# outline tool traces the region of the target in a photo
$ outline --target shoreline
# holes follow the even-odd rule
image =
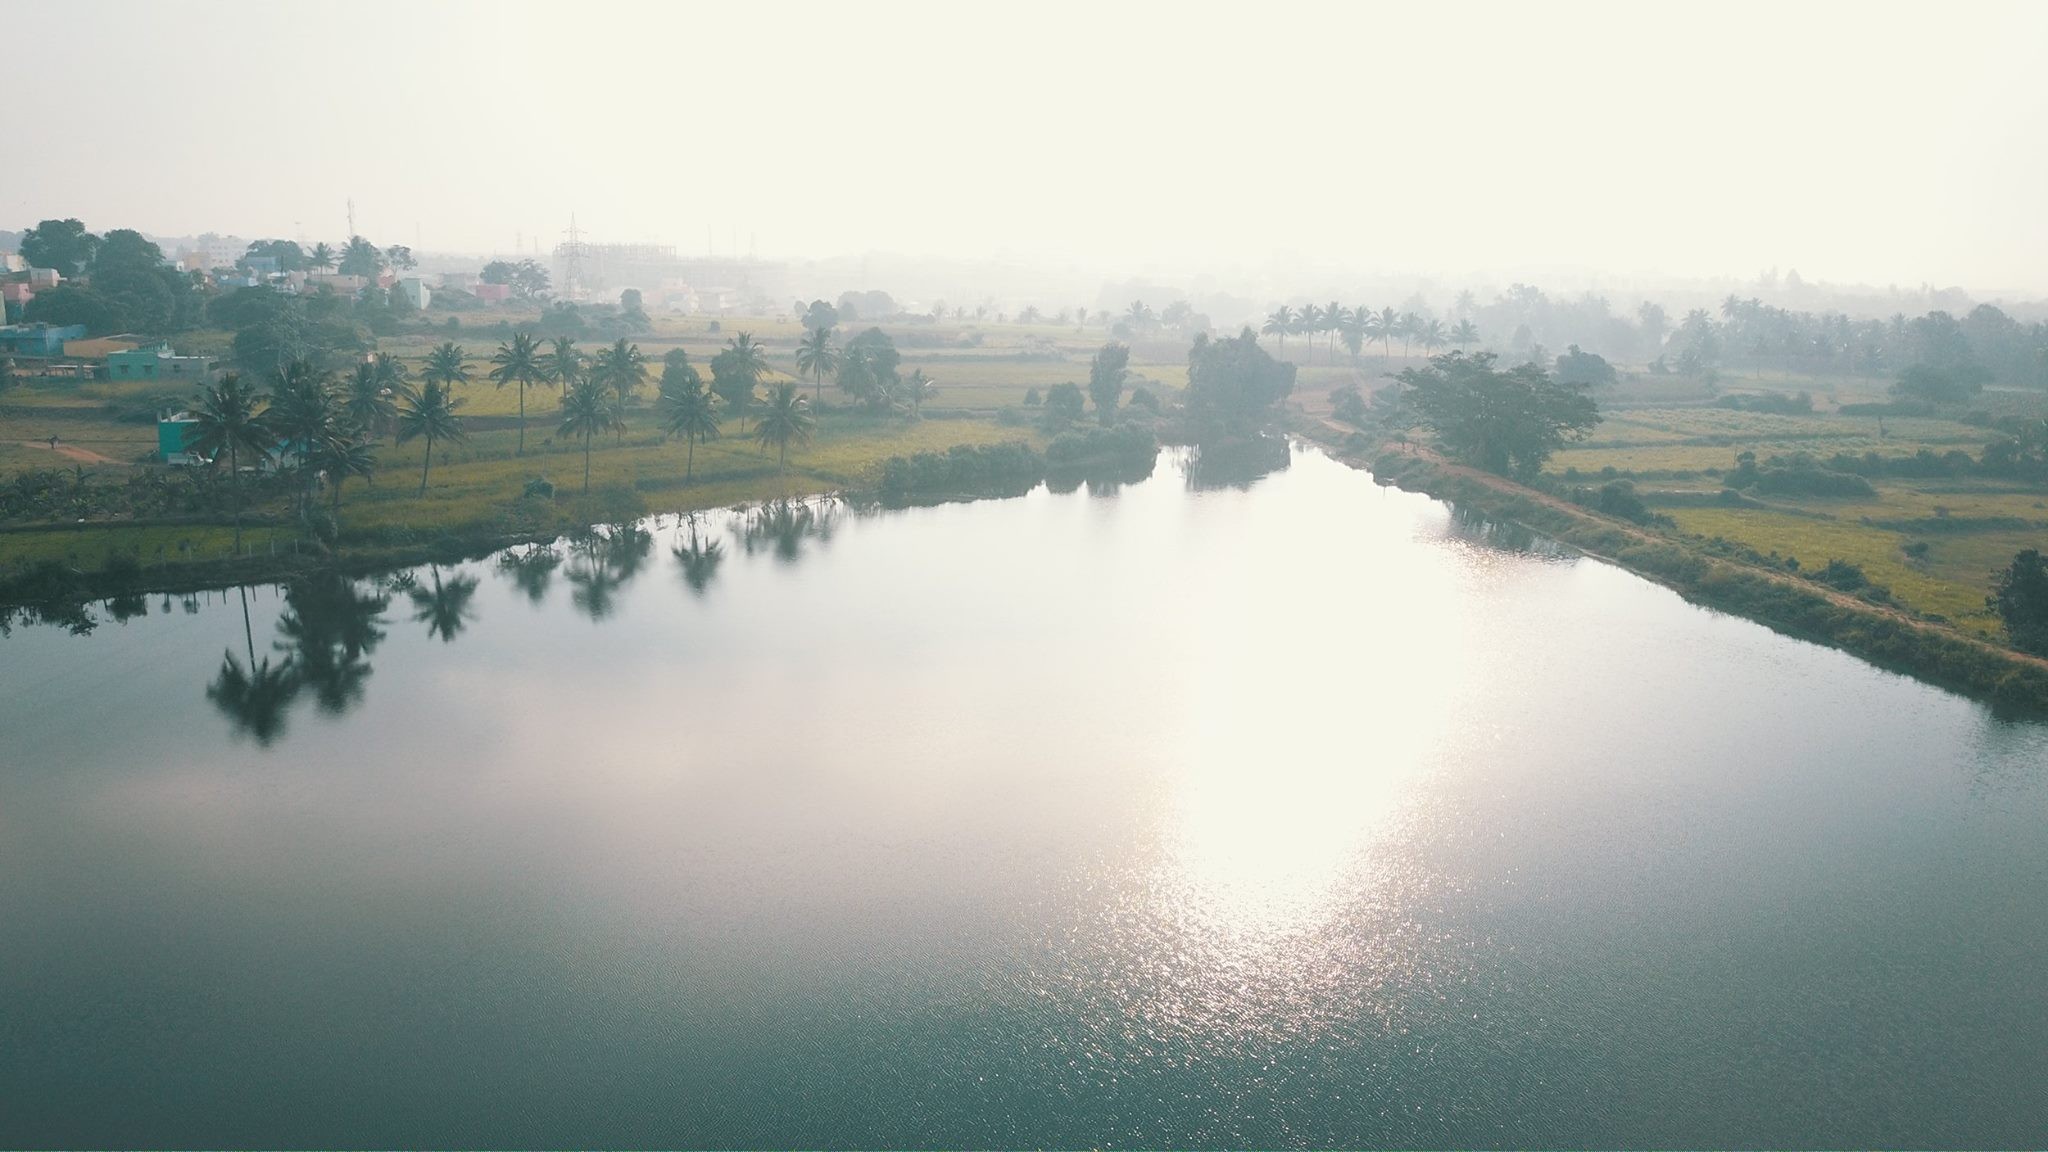
[[[1366,433],[1316,422],[1295,431],[1339,462],[1370,474],[1375,483],[1421,494],[1527,528],[1674,591],[1688,602],[1754,622],[1781,634],[1843,651],[1885,671],[1906,675],[1992,706],[1997,712],[2048,717],[2048,661],[1981,640],[1899,609],[1873,604],[1794,576],[1699,549],[1685,538],[1666,535],[1580,507],[1504,478],[1446,461],[1418,445],[1403,451]],[[1364,434],[1369,444],[1347,448],[1344,441]]]

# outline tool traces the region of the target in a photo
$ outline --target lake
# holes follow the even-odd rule
[[[1301,446],[1267,476],[1165,452],[1145,480],[885,512],[821,501],[650,523],[506,560],[129,602],[88,634],[22,625],[0,647],[0,1145],[1429,1145],[2037,1145],[2048,1118],[2048,729],[1684,601],[1659,585],[1372,480]]]

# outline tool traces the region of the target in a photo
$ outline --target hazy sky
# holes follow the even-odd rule
[[[1473,5],[1099,4],[495,3],[6,1],[10,27],[44,27],[8,94],[11,145],[0,163],[0,219],[8,229],[75,214],[94,227],[341,240],[350,196],[363,233],[434,250],[511,251],[517,233],[555,243],[573,212],[592,238],[706,245],[796,259],[877,251],[964,257],[1010,255],[1141,275],[1303,262],[1320,268],[1459,276],[1560,269],[1708,277],[1796,267],[1809,279],[2048,291],[2048,4]]]

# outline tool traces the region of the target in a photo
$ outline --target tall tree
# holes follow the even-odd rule
[[[1104,345],[1092,357],[1087,390],[1095,405],[1099,422],[1105,426],[1112,424],[1128,378],[1129,346],[1112,342]]]
[[[917,368],[910,374],[902,378],[900,388],[900,396],[902,405],[914,419],[921,419],[922,404],[931,398],[937,391],[936,382],[924,372],[923,368]]]
[[[1297,371],[1295,363],[1276,359],[1258,345],[1256,337],[1247,326],[1236,338],[1213,339],[1198,333],[1190,350],[1186,404],[1190,423],[1201,437],[1235,437],[1254,433],[1277,404],[1291,394]]]
[[[2015,647],[2041,655],[2048,655],[2048,563],[2037,549],[2028,549],[2018,553],[2010,565],[1996,576],[1987,605],[1999,614]]]
[[[1548,457],[1568,440],[1581,437],[1601,420],[1597,407],[1581,386],[1561,382],[1530,362],[1505,371],[1496,370],[1493,353],[1466,356],[1455,353],[1433,358],[1425,369],[1407,368],[1397,377],[1404,386],[1403,398],[1453,455],[1465,462],[1500,474],[1526,478],[1535,477]]]
[[[758,386],[770,372],[765,350],[748,332],[741,332],[728,343],[727,348],[733,355],[735,368],[747,378],[751,386]]]
[[[673,382],[665,378],[657,402],[665,433],[671,436],[681,436],[686,439],[686,483],[693,479],[694,446],[698,441],[717,438],[719,434],[717,411],[720,401],[717,395],[705,389],[702,381],[693,370],[687,378],[679,377]]]
[[[1418,323],[1413,334],[1415,339],[1424,349],[1426,355],[1434,355],[1449,344],[1448,332],[1440,319],[1431,318]]]
[[[301,516],[310,511],[313,484],[318,472],[318,458],[347,435],[341,400],[334,387],[331,375],[306,359],[292,361],[277,375],[265,421],[288,453],[296,456],[296,465],[301,481],[298,501]]]
[[[364,237],[358,235],[350,237],[338,256],[338,268],[342,274],[359,276],[368,279],[375,279],[384,267],[384,253]]]
[[[1391,339],[1400,334],[1401,324],[1400,314],[1392,306],[1383,308],[1374,318],[1374,335],[1383,343],[1383,364],[1390,361],[1390,351]]]
[[[1398,322],[1400,334],[1404,341],[1404,359],[1410,356],[1412,343],[1418,336],[1423,326],[1422,318],[1415,313],[1409,312],[1401,315]]]
[[[1449,339],[1461,352],[1466,350],[1468,345],[1478,342],[1480,338],[1479,332],[1475,325],[1468,319],[1460,319],[1449,333]]]
[[[273,441],[261,418],[262,394],[246,385],[238,373],[227,373],[216,383],[202,385],[191,409],[195,427],[185,446],[188,451],[211,458],[217,465],[221,452],[226,452],[234,497],[234,546],[237,554],[241,552],[243,500],[238,456],[247,453],[260,460]]]
[[[802,446],[810,442],[815,425],[807,398],[803,397],[794,383],[785,382],[774,385],[765,401],[755,434],[764,449],[770,445],[778,447],[778,472],[785,471],[787,451],[792,442]]]
[[[542,355],[541,366],[546,381],[560,390],[564,396],[579,377],[582,369],[582,357],[575,347],[575,341],[567,336],[558,336],[552,340],[549,350]]]
[[[376,362],[366,361],[358,364],[348,380],[343,401],[344,412],[351,423],[369,439],[374,441],[391,429],[397,414],[397,388],[387,383]]]
[[[323,241],[315,244],[306,257],[306,265],[316,271],[327,271],[333,269],[339,259],[332,246]]]
[[[31,267],[54,269],[67,278],[83,275],[92,268],[100,241],[99,237],[87,231],[82,222],[75,218],[59,220],[45,220],[22,233],[19,242],[19,253]]]
[[[525,423],[525,392],[528,385],[543,381],[547,375],[534,336],[524,332],[516,332],[509,342],[502,343],[493,357],[489,376],[500,389],[510,383],[518,387],[519,429],[515,455],[522,455]]]
[[[1313,335],[1320,330],[1323,320],[1322,310],[1316,305],[1311,303],[1303,306],[1296,314],[1294,326],[1296,333],[1302,335],[1305,343],[1312,349]]]
[[[338,515],[343,484],[350,476],[373,480],[376,463],[375,448],[360,435],[351,433],[329,439],[313,458],[314,465],[325,473],[330,483],[331,514]]]
[[[646,381],[648,373],[646,358],[638,346],[621,337],[611,346],[600,350],[592,363],[591,374],[612,390],[621,406],[633,400]]]
[[[1278,347],[1284,349],[1285,336],[1293,331],[1296,318],[1291,308],[1283,304],[1277,308],[1266,318],[1261,330],[1262,334],[1276,337]]]
[[[836,371],[838,364],[838,353],[830,327],[811,327],[797,345],[796,362],[800,374],[810,376],[814,382],[814,401],[821,399],[823,377]]]
[[[576,378],[562,397],[560,412],[563,418],[558,434],[567,437],[582,437],[585,460],[583,491],[587,496],[590,476],[591,442],[593,436],[620,425],[617,401],[607,384],[592,374]]]
[[[454,385],[470,383],[471,377],[466,358],[466,351],[459,345],[450,340],[432,348],[425,360],[422,371],[422,381],[432,384],[439,384],[452,393]]]
[[[398,416],[397,443],[404,444],[416,438],[425,438],[420,496],[426,492],[434,445],[437,440],[458,442],[466,438],[461,419],[456,413],[462,402],[453,397],[443,375],[431,371],[423,376],[422,386],[407,396]]]

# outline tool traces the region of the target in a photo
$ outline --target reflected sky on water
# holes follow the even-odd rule
[[[884,1145],[2013,1144],[2048,1127],[2048,998],[2036,977],[2048,944],[2048,736],[1964,700],[1710,611],[1615,569],[1485,525],[1296,448],[1290,461],[1163,458],[1143,479],[887,513],[824,500],[614,527],[476,562],[167,598],[82,636],[25,626],[0,641],[0,1143]]]

